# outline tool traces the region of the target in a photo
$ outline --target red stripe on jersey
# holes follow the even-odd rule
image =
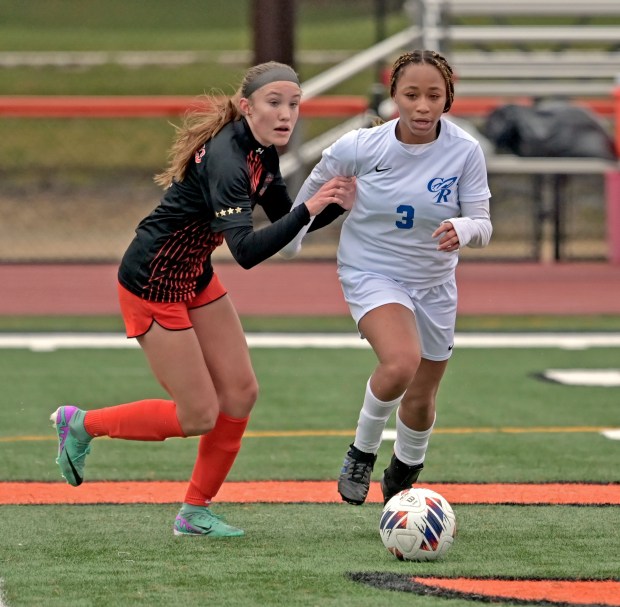
[[[151,301],[170,302],[184,301],[196,295],[197,279],[204,273],[204,264],[215,248],[223,243],[223,234],[210,232],[210,221],[203,219],[198,219],[172,234],[153,260],[150,267],[150,276],[148,284],[145,288],[144,298]]]
[[[251,191],[251,195],[254,195],[257,191],[264,168],[260,156],[253,150],[247,155],[247,164],[249,172],[249,178]]]

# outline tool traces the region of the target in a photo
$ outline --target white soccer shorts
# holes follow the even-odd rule
[[[362,271],[340,265],[338,272],[341,286],[352,316],[357,326],[362,317],[370,311],[380,306],[391,303],[398,303],[411,310],[415,317],[420,340],[423,358],[434,361],[441,361],[449,359],[453,350],[457,305],[457,289],[455,277],[442,284],[424,289],[412,289],[401,283],[382,275]]]

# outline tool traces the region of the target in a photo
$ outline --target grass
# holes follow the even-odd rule
[[[610,315],[577,316],[547,315],[507,316],[499,315],[467,316],[457,317],[457,332],[522,332],[526,331],[575,332],[620,332],[620,316]],[[0,332],[124,332],[122,320],[119,315],[107,316],[0,316]],[[349,316],[336,316],[302,317],[293,315],[280,317],[262,316],[243,316],[242,323],[246,332],[356,332],[355,325]]]
[[[12,554],[8,562],[3,558],[3,573],[10,582],[5,592],[8,605],[37,605],[41,600],[40,588],[45,587],[45,605],[121,605],[178,606],[208,603],[230,606],[235,605],[373,607],[387,605],[398,607],[412,604],[412,595],[372,589],[349,581],[344,574],[351,571],[380,571],[417,574],[482,576],[505,570],[515,577],[603,578],[617,575],[617,556],[601,564],[601,559],[582,559],[595,546],[598,554],[614,555],[614,537],[605,531],[618,526],[618,514],[613,509],[465,506],[456,510],[460,525],[458,540],[443,563],[398,563],[383,548],[377,534],[379,505],[355,509],[342,505],[278,505],[226,506],[226,514],[247,529],[248,535],[240,540],[208,542],[173,538],[171,533],[162,534],[160,528],[168,528],[176,510],[174,506],[124,506],[55,507],[53,519],[49,507],[29,506],[27,518],[20,507],[3,507],[4,518],[13,521],[10,527],[2,523],[3,541],[0,554]],[[441,605],[442,599],[419,599],[421,605]],[[559,546],[553,556],[545,547],[550,545]],[[464,601],[449,602],[453,606],[472,604]],[[80,579],[88,580],[87,594]],[[537,539],[524,543],[524,537]]]
[[[209,4],[208,10],[198,0],[185,0],[183,10],[172,10],[167,0],[149,2],[147,10],[142,3],[112,0],[104,5],[93,0],[84,0],[79,3],[7,0],[0,5],[0,51],[154,51],[195,50],[200,51],[253,50],[253,38],[250,2],[245,0]],[[151,175],[165,164],[167,150],[175,134],[166,119],[123,119],[87,120],[2,118],[3,136],[0,146],[0,163],[7,179],[25,166],[36,167],[25,176],[32,182],[42,173],[50,172],[48,179],[70,180],[73,172],[86,167],[95,172],[112,168],[119,170],[147,170]],[[233,93],[248,65],[231,65],[210,61],[186,66],[170,67],[147,66],[139,68],[110,64],[85,68],[29,67],[1,68],[0,95],[199,95],[204,92],[221,91],[227,94]],[[376,41],[373,1],[369,0],[356,1],[355,11],[346,0],[328,2],[300,2],[296,23],[296,48],[301,51],[331,49],[358,50],[366,48]],[[368,95],[375,78],[374,66],[336,87],[329,93]],[[410,24],[402,11],[391,9],[386,20],[387,36],[397,32]],[[297,67],[303,82],[334,64],[328,57],[324,64],[308,64],[299,59]],[[310,137],[329,128],[333,120],[309,120],[306,136]],[[55,154],[41,156],[40,149],[55,149]],[[178,124],[181,120],[173,116],[172,121]]]
[[[383,591],[353,583],[344,575],[352,570],[463,576],[578,579],[618,578],[618,549],[619,507],[501,506],[455,506],[459,527],[457,541],[444,561],[425,564],[399,563],[384,550],[377,533],[379,505],[352,508],[343,504],[217,504],[217,510],[248,531],[242,541],[176,541],[169,532],[178,504],[101,506],[0,506],[0,604],[10,607],[37,606],[195,605],[207,602],[222,605],[378,607],[412,605],[443,607],[445,599]],[[618,363],[616,350],[456,350],[440,392],[438,421],[422,481],[507,482],[593,481],[618,483],[617,444],[587,427],[617,427],[617,388],[568,387],[539,380],[538,374],[546,368],[615,368]],[[368,350],[253,350],[252,355],[262,392],[230,480],[291,479],[334,479],[353,430],[364,384],[376,361]],[[250,0],[205,3],[192,0],[173,6],[166,0],[143,3],[121,1],[6,0],[0,4],[0,50],[199,50],[250,49]],[[0,349],[0,480],[60,481],[54,461],[56,445],[47,417],[59,402],[80,402],[86,409],[162,394],[139,350],[66,350],[54,352]],[[112,176],[116,170],[150,175],[161,167],[173,131],[166,120],[53,121],[4,119],[0,161],[7,191],[32,183],[88,181],[90,172]],[[173,69],[145,68],[138,71],[109,66],[84,70],[47,68],[2,70],[0,94],[198,94],[213,87],[228,90],[244,67],[212,64]],[[88,480],[187,480],[196,451],[196,439],[151,443],[99,440],[87,464]],[[375,39],[371,0],[349,1],[299,2],[297,41],[300,49],[367,48]],[[461,317],[457,331],[620,331],[620,317]],[[119,317],[0,317],[0,331],[123,331]],[[251,318],[242,319],[246,331],[355,331],[349,318]],[[375,74],[368,70],[332,92],[367,94]],[[263,437],[261,431],[337,430],[344,436]],[[401,14],[389,18],[388,34],[408,25]],[[389,459],[392,445],[383,443],[375,477]],[[325,67],[301,64],[299,70],[305,80]],[[470,601],[451,600],[451,607],[469,607]]]
[[[343,504],[217,504],[215,510],[248,531],[244,539],[216,542],[175,540],[169,531],[178,505],[0,506],[0,566],[4,603],[10,607],[33,605],[182,605],[207,601],[224,605],[277,605],[410,606],[411,594],[379,590],[349,581],[347,571],[372,571],[460,576],[579,579],[617,577],[619,507],[456,505],[459,532],[454,546],[443,561],[425,564],[399,563],[383,549],[377,530],[380,506],[374,503],[357,509]],[[618,352],[603,347],[583,350],[488,348],[455,350],[440,392],[438,420],[422,482],[617,482],[617,445],[591,428],[617,426],[617,388],[571,387],[539,380],[539,374],[547,368],[614,368]],[[255,349],[251,353],[262,391],[230,480],[334,480],[343,454],[352,437],[363,386],[375,362],[369,350]],[[152,377],[140,350],[100,350],[39,352],[0,349],[0,480],[60,481],[54,461],[56,445],[47,417],[58,402],[79,402],[87,409],[164,394]],[[99,439],[89,457],[86,480],[185,480],[189,477],[197,444],[195,439],[148,443]],[[385,441],[379,453],[376,476],[386,466],[393,445]],[[416,599],[427,607],[442,607],[444,599],[429,597]],[[286,435],[294,430],[315,430],[314,436]],[[263,435],[274,429],[284,434],[278,438]],[[341,436],[320,435],[327,430],[339,430]],[[459,599],[451,605],[467,605]]]
[[[599,348],[585,351],[533,350],[495,351],[472,349],[455,352],[442,386],[437,432],[433,442],[433,463],[425,480],[474,482],[481,476],[492,482],[570,480],[586,479],[605,482],[617,479],[617,471],[606,464],[613,458],[615,445],[594,432],[573,433],[536,431],[522,435],[502,433],[501,428],[617,426],[614,389],[566,387],[537,379],[546,368],[613,368],[614,350]],[[341,452],[352,436],[363,386],[375,363],[371,350],[326,350],[309,348],[296,351],[293,362],[287,349],[256,349],[251,354],[261,385],[261,394],[249,427],[250,432],[310,430],[336,430],[345,432],[345,437],[323,436],[315,446],[313,437],[248,438],[231,480],[304,478],[315,480],[333,477]],[[58,471],[49,462],[53,459],[54,439],[47,418],[56,403],[71,402],[94,408],[150,397],[165,397],[163,390],[154,382],[140,350],[111,350],[39,352],[0,350],[3,391],[0,410],[0,436],[32,437],[36,440],[11,440],[0,447],[8,459],[0,479],[58,481]],[[186,479],[195,454],[195,440],[147,444],[106,440],[95,443],[87,471],[91,480]],[[380,464],[388,464],[390,445],[380,452]],[[447,433],[456,428],[474,428],[474,432]],[[312,461],[306,461],[309,447],[313,453]],[[546,463],[542,468],[538,463],[541,456]],[[132,466],[123,466],[129,456]],[[488,372],[491,359],[493,372]]]
[[[183,0],[182,10],[171,7],[169,0],[150,0],[147,8],[142,2],[126,2],[122,0],[109,0],[104,4],[91,0],[83,0],[79,2],[32,0],[27,4],[16,0],[5,0],[0,7],[0,50],[200,50],[250,48],[252,44],[252,4],[250,0],[230,0],[225,3],[210,2],[207,6],[200,0]],[[297,2],[296,29],[300,48],[363,48],[374,33],[374,0],[357,0],[305,1]],[[387,23],[389,29],[406,22],[406,16],[392,4]]]

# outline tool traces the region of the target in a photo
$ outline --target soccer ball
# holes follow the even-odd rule
[[[427,488],[410,488],[395,495],[389,500],[382,511],[379,528],[382,541],[388,551],[400,560],[415,561],[431,561],[442,557],[452,545],[456,534],[456,519],[451,506],[443,496]]]

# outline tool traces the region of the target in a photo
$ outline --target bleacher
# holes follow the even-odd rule
[[[441,50],[450,60],[459,78],[458,91],[459,96],[510,95],[593,97],[611,96],[620,73],[620,0],[407,0],[406,8],[413,22],[420,26],[419,46]]]

